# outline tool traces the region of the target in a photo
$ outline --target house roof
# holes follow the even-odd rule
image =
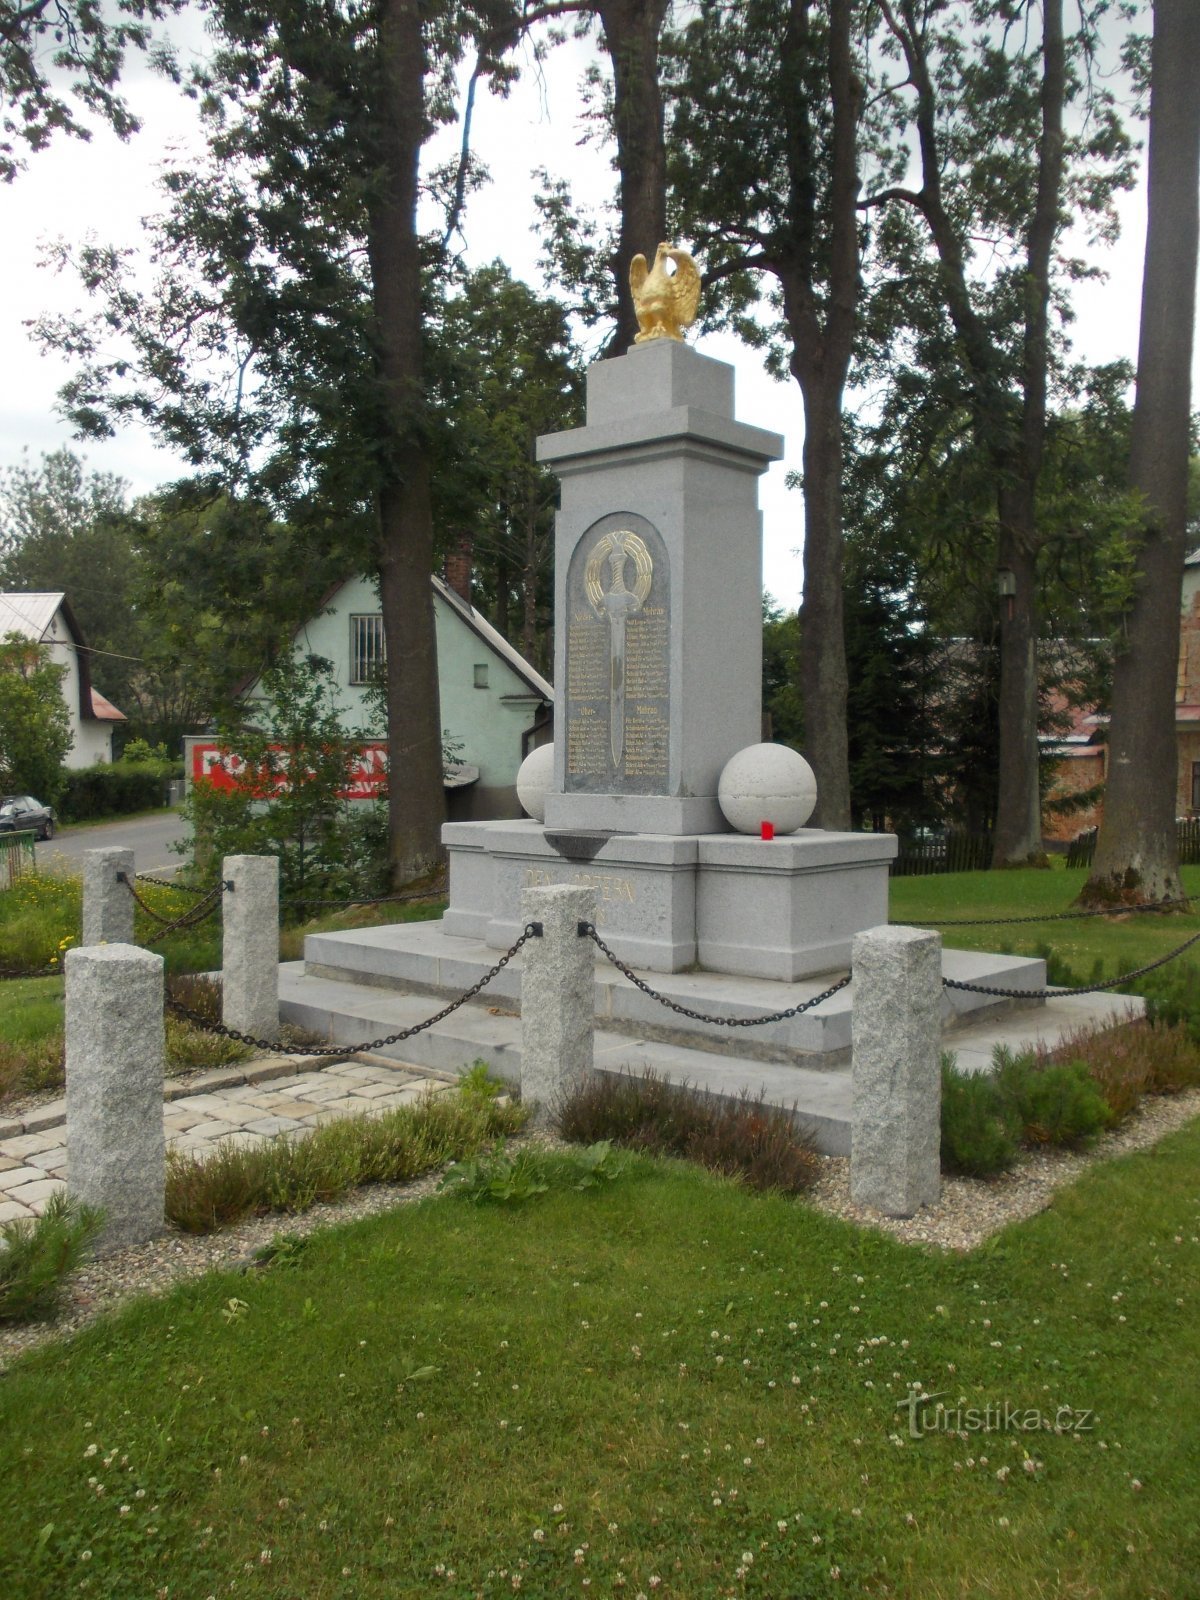
[[[36,643],[43,643],[56,615],[61,613],[71,640],[69,647],[74,649],[78,668],[79,714],[82,719],[92,720],[97,719],[109,720],[114,711],[118,719],[125,720],[108,701],[103,702],[108,708],[107,714],[95,710],[94,692],[91,687],[89,652],[83,635],[64,592],[0,593],[0,637],[14,632]]]
[[[41,642],[52,623],[55,615],[66,599],[63,592],[34,593],[0,593],[0,635],[16,633],[34,642]]]
[[[90,692],[92,711],[93,716],[98,720],[115,722],[128,720],[125,715],[93,687]]]
[[[501,657],[535,694],[553,704],[554,692],[552,684],[536,671],[514,647],[468,602],[442,579],[434,575],[431,580],[435,593],[461,617],[494,653]]]
[[[502,659],[526,685],[532,694],[550,704],[554,701],[554,686],[532,667],[519,652],[480,613],[442,579],[433,574],[430,581],[434,592],[496,655]],[[329,608],[337,595],[353,579],[347,578],[331,586],[315,609],[314,616],[318,616]],[[261,672],[255,672],[244,679],[234,690],[235,699],[246,695],[260,682]],[[295,630],[294,638],[307,626],[307,621]]]

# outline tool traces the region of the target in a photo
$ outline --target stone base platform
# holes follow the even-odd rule
[[[597,952],[594,974],[594,1013],[598,1029],[721,1053],[734,1049],[747,1058],[821,1068],[845,1063],[850,1053],[854,983],[799,1017],[751,1028],[725,1029],[680,1016],[642,993]],[[419,996],[453,997],[475,984],[495,963],[497,953],[488,943],[449,935],[444,917],[440,922],[410,923],[306,936],[304,972],[308,977],[392,990]],[[658,992],[695,1011],[740,1018],[787,1009],[819,994],[841,975],[836,969],[792,983],[710,972],[663,974],[644,970],[639,972]],[[1026,957],[943,950],[943,974],[950,979],[1035,991],[1045,985],[1045,962]],[[1014,1003],[962,991],[943,990],[944,1026],[951,1031],[966,1018],[1010,1010]],[[482,1004],[519,1012],[521,957],[519,953],[482,994]]]
[[[442,831],[450,862],[450,907],[441,923],[445,934],[503,951],[520,933],[519,909],[522,889],[560,883],[590,884],[597,892],[596,927],[622,961],[654,973],[683,973],[691,969],[788,983],[848,965],[854,933],[887,921],[888,866],[898,850],[895,836],[805,830],[769,841],[733,833],[690,835],[559,831],[528,821],[448,824]]]
[[[662,1077],[735,1099],[744,1093],[789,1110],[825,1154],[848,1155],[850,1147],[851,1083],[847,1046],[810,1053],[751,1041],[759,1029],[684,1031],[685,1021],[655,1006],[678,1030],[631,1026],[622,1012],[653,1004],[610,969],[615,985],[597,969],[597,982],[609,984],[608,1011],[595,1032],[594,1065],[601,1072],[642,1074],[651,1068]],[[374,981],[322,975],[297,962],[280,967],[280,1016],[343,1045],[383,1036],[426,1019],[439,1005],[430,993],[393,987],[393,979],[376,971]],[[481,996],[434,1027],[382,1052],[389,1060],[427,1071],[457,1075],[481,1059],[500,1077],[518,1084],[521,1066],[518,957]],[[1075,1029],[1141,1013],[1141,1000],[1123,996],[1054,997],[1045,1003],[952,1013],[943,1041],[966,1070],[988,1070],[996,1044],[1017,1051],[1040,1040],[1052,1046]],[[728,979],[748,1010],[775,1009],[821,989],[821,982],[792,986]],[[838,1038],[847,1042],[852,985],[807,1016],[831,1046]],[[693,975],[656,980],[656,986],[694,1004],[701,996],[693,991]],[[436,923],[365,931],[370,934],[436,932]],[[350,935],[309,936],[310,954],[334,955],[325,942]],[[461,970],[447,958],[436,976],[457,983]],[[376,945],[375,962],[387,964],[385,949]],[[1041,963],[1023,962],[1032,981]],[[1021,958],[989,958],[1017,965]],[[950,958],[968,959],[963,952],[946,952]]]

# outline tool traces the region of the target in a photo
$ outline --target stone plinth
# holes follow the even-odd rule
[[[761,520],[756,480],[783,451],[780,436],[737,422],[733,414],[733,368],[666,339],[593,366],[588,373],[587,426],[539,440],[539,456],[561,479],[561,505],[556,524],[555,784],[546,798],[545,825],[560,830],[616,830],[657,835],[691,835],[725,830],[716,795],[720,772],[731,755],[761,739]]]
[[[222,872],[228,886],[223,899],[222,1018],[225,1025],[260,1040],[273,1041],[278,1034],[279,862],[275,856],[232,856],[224,858]]]
[[[519,898],[526,888],[572,883],[596,890],[596,927],[622,960],[651,971],[679,972],[698,964],[705,970],[788,981],[848,964],[853,934],[887,917],[887,868],[897,849],[895,836],[832,833],[815,829],[767,842],[729,833],[688,836],[665,834],[598,835],[559,833],[532,822],[448,824],[442,834],[450,859],[450,907],[441,923],[445,933],[507,949],[524,924]]]

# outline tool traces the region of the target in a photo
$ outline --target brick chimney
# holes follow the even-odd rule
[[[472,604],[473,538],[468,534],[463,534],[458,539],[454,547],[446,556],[444,566],[444,575],[447,585],[452,589],[468,604]]]

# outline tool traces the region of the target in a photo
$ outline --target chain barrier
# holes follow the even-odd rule
[[[1129,983],[1174,960],[1200,940],[1199,932],[1163,956],[1141,967],[1120,975],[1115,978],[1077,988],[1056,988],[1036,990],[999,988],[943,978],[943,987],[995,997],[1026,1000],[1059,998],[1108,991]]]
[[[145,873],[135,874],[137,880],[149,884],[174,890],[179,892],[198,896],[210,892],[196,886],[181,882],[161,878]]]
[[[233,888],[232,882],[220,881],[207,891],[203,891],[203,899],[176,917],[162,914],[146,902],[138,892],[133,881],[123,872],[117,872],[117,881],[125,885],[138,907],[165,930],[187,925],[186,919],[200,920],[199,914],[201,906],[205,907],[203,915],[207,916],[221,894]]]
[[[416,1036],[444,1020],[477,995],[507,966],[513,957],[530,939],[542,937],[542,923],[530,922],[516,941],[500,958],[493,967],[470,988],[436,1014],[410,1027],[377,1039],[350,1045],[311,1046],[264,1040],[210,1019],[169,996],[164,997],[167,1008],[206,1031],[269,1052],[288,1055],[339,1057],[373,1052]]]
[[[718,1016],[695,1011],[657,992],[617,956],[600,936],[592,922],[581,921],[578,925],[578,936],[590,938],[613,966],[642,992],[671,1011],[694,1020],[728,1028],[747,1028],[789,1019],[814,1008],[846,987],[852,981],[850,973],[816,996],[793,1007],[760,1016],[744,1018]]]
[[[1131,914],[1153,914],[1191,905],[1191,897],[1184,897],[1151,905],[1118,905],[1102,908],[1009,918],[946,919],[929,918],[924,921],[892,921],[891,926],[923,928],[1015,926],[1057,921],[1117,916]]]

